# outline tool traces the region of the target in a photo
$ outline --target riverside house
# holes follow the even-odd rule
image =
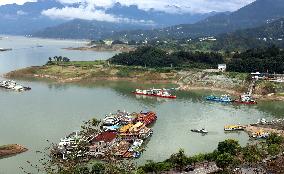
[[[91,146],[89,146],[89,152],[91,156],[104,156],[107,151],[115,144],[116,140],[117,133],[113,132],[102,132],[94,138],[91,142]]]

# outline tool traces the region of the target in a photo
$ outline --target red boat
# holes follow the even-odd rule
[[[157,118],[156,113],[152,112],[148,112],[142,113],[142,112],[138,115],[137,120],[139,122],[141,122],[145,124],[146,126],[153,123],[153,122],[157,120]]]
[[[144,90],[136,89],[136,91],[132,92],[137,95],[142,95],[156,97],[167,98],[171,99],[175,99],[177,97],[173,95],[172,95],[166,90],[160,89],[156,89]]]
[[[244,101],[236,100],[233,102],[240,104],[245,104],[250,105],[257,104],[257,102],[255,101]]]

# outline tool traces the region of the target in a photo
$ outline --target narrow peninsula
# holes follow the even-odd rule
[[[6,145],[0,146],[0,159],[3,158],[5,158],[15,155],[28,151],[28,149],[20,145],[16,144],[9,144],[11,145]]]

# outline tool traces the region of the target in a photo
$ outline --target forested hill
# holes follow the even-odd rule
[[[264,72],[277,73],[282,74],[284,71],[284,51],[274,46],[271,47],[266,49],[252,49],[245,52],[239,54],[239,53],[235,54],[231,61],[229,62],[228,66],[228,70],[232,71],[241,72]]]
[[[149,46],[144,47],[140,47],[135,51],[127,53],[121,53],[108,60],[112,63],[120,65],[136,66],[159,67],[179,67],[202,68],[212,68],[212,67],[216,68],[217,64],[225,62],[222,55],[218,53],[212,52],[204,53],[206,52],[187,52],[181,51],[170,53],[160,49]]]
[[[190,52],[180,51],[169,53],[163,50],[153,47],[148,46],[144,47],[141,47],[134,51],[127,53],[121,53],[108,60],[112,63],[120,65],[133,66],[143,66],[159,68],[171,67],[176,68],[216,68],[218,64],[226,62],[229,71],[238,72],[254,72],[258,71],[260,72],[283,73],[284,71],[284,51],[274,46],[267,48],[250,49],[242,53],[235,53],[232,58],[225,61],[222,55],[218,53],[214,52]]]
[[[261,47],[265,47],[273,45],[276,45],[282,48],[284,47],[284,18],[282,18],[278,20],[268,24],[266,24],[260,27],[248,29],[240,30],[237,31],[232,33],[222,34],[218,36],[217,37],[217,42],[214,43],[213,50],[227,50],[231,51],[240,50],[245,50],[253,48]]]
[[[178,25],[161,29],[149,30],[142,30],[122,32],[115,32],[111,37],[115,39],[134,40],[142,40],[154,38],[173,38],[175,39],[192,37],[191,38],[203,36],[216,35],[223,33],[232,32],[240,29],[253,28],[272,22],[284,16],[284,0],[256,0],[256,1],[242,8],[237,11],[232,13],[228,13],[218,14],[201,21],[194,24],[188,24]]]
[[[110,35],[115,31],[129,30],[133,30],[141,28],[146,29],[152,28],[150,27],[152,26],[144,25],[140,25],[128,23],[127,24],[123,24],[108,22],[95,21],[94,19],[93,21],[87,20],[75,19],[59,25],[53,27],[49,27],[38,31],[31,34],[35,37],[50,38],[78,39],[101,39],[103,36]]]

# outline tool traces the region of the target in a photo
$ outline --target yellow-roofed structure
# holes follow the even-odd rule
[[[129,125],[126,125],[120,128],[119,131],[120,133],[124,133],[129,132],[129,130],[135,125],[131,124],[127,124]]]
[[[137,122],[136,124],[132,126],[129,130],[131,132],[138,132],[144,125],[145,124],[141,122]]]

